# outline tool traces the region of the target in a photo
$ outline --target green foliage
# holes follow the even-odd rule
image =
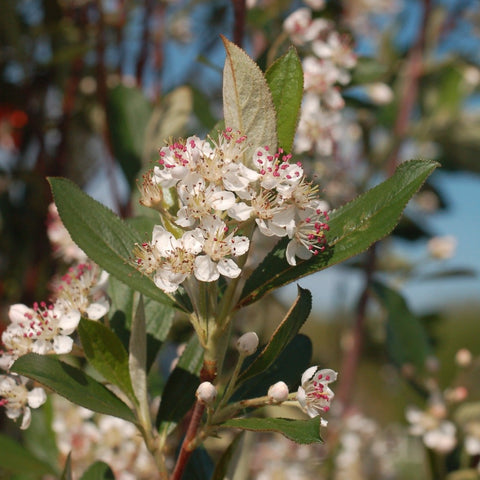
[[[284,256],[289,239],[283,239],[267,256],[247,280],[237,307],[252,303],[271,291],[302,277],[332,266],[364,251],[373,243],[382,239],[389,234],[397,223],[407,203],[438,165],[436,162],[424,160],[413,160],[400,165],[393,176],[352,201],[331,213],[329,223],[330,229],[327,233],[328,246],[325,251],[306,261],[299,261],[296,267],[289,265]]]
[[[191,407],[195,399],[195,392],[200,382],[199,377],[200,370],[203,362],[203,350],[196,335],[194,335],[189,341],[176,366],[170,375],[165,386],[160,405],[156,421],[156,425],[161,435],[166,435],[172,431],[181,419],[188,411]]]
[[[373,282],[372,287],[380,302],[387,312],[386,328],[387,334],[387,346],[389,354],[395,364],[399,366],[407,364],[411,364],[420,370],[424,370],[426,361],[431,352],[431,347],[424,328],[417,318],[410,310],[405,300],[400,293],[385,285],[379,282]]]
[[[311,340],[306,336],[302,334],[297,334],[290,342],[267,369],[253,377],[246,380],[241,384],[232,397],[232,401],[266,395],[270,386],[278,381],[284,381],[288,386],[290,390],[298,387],[301,376],[306,369],[311,366],[312,348]],[[245,370],[247,370],[250,362],[255,362],[256,357],[253,355],[253,359],[247,358]]]
[[[133,185],[137,174],[140,169],[144,147],[145,133],[152,109],[151,104],[142,91],[135,87],[128,87],[124,85],[119,85],[109,91],[106,113],[112,139],[112,145],[113,151],[121,166],[130,184]]]
[[[54,469],[48,464],[39,459],[35,456],[18,442],[6,435],[0,434],[0,468],[9,472],[16,474],[26,474],[35,472],[35,478],[39,479],[43,476],[48,474],[55,475],[56,473]]]
[[[294,338],[310,314],[312,302],[311,294],[308,290],[298,287],[298,297],[287,313],[285,317],[273,334],[269,342],[241,374],[238,380],[239,384],[244,381],[261,373],[267,369],[279,356],[284,349]]]
[[[131,422],[135,422],[135,417],[127,405],[103,385],[79,369],[59,360],[54,356],[40,355],[33,353],[28,353],[17,360],[11,367],[11,371],[30,378],[36,381],[76,404],[96,412],[118,417]]]
[[[246,150],[245,157],[248,162],[251,157],[252,149],[267,145],[273,150],[277,149],[276,114],[271,93],[264,76],[257,64],[240,48],[222,36],[227,55],[224,68],[223,83],[223,102],[225,125],[247,136],[248,142],[251,148]]]
[[[90,466],[84,473],[80,479],[81,480],[115,480],[115,476],[110,468],[105,462],[97,461]]]
[[[174,301],[156,287],[151,280],[137,271],[130,263],[134,244],[142,241],[137,232],[105,206],[88,196],[69,180],[60,178],[49,178],[53,194],[61,219],[72,238],[85,253],[101,267],[132,288],[161,303],[173,306]]]
[[[81,319],[78,330],[85,355],[90,364],[110,383],[117,386],[123,392],[132,400],[135,398],[129,373],[128,366],[128,354],[117,335],[110,329],[99,322],[83,319]]]
[[[301,103],[303,95],[303,72],[301,62],[294,48],[292,46],[287,53],[275,61],[268,69],[265,74],[271,93],[276,112],[276,123],[279,147],[283,148],[287,152],[291,151],[300,112]]]
[[[281,434],[293,441],[300,444],[309,444],[323,442],[320,433],[320,417],[316,417],[308,420],[298,420],[286,418],[236,418],[228,420],[220,426],[223,427],[238,428],[242,430],[247,430],[261,432],[276,432]]]
[[[72,469],[71,452],[69,452],[64,467],[60,480],[73,480],[72,475]]]

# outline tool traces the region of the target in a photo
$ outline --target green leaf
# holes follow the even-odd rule
[[[107,105],[107,119],[112,140],[112,146],[115,156],[118,160],[130,184],[134,182],[137,174],[141,166],[141,161],[145,143],[145,134],[151,113],[152,107],[149,101],[141,90],[135,87],[128,87],[124,85],[119,85],[109,91]]]
[[[86,358],[96,371],[104,377],[106,381],[120,388],[132,401],[135,397],[130,378],[128,366],[128,354],[120,340],[115,333],[100,322],[84,319],[82,318],[78,326],[78,330]]]
[[[143,242],[141,238],[136,231],[109,209],[83,192],[73,183],[67,179],[50,177],[49,180],[54,198],[62,221],[73,239],[84,252],[102,268],[132,288],[161,303],[173,305],[174,301],[166,295],[148,278],[136,270],[130,263],[134,244]]]
[[[278,145],[288,152],[291,151],[298,121],[303,94],[303,72],[301,62],[294,47],[290,47],[287,53],[275,61],[268,69],[265,74],[266,79],[271,91],[273,102],[275,106],[277,117],[277,125]]]
[[[175,310],[171,306],[163,304],[149,298],[144,298],[144,304],[146,323],[146,332],[156,339],[162,342],[167,338],[171,328],[175,314]],[[112,302],[111,312],[119,311],[125,314],[126,327],[130,330],[132,323],[133,302],[134,290],[115,278],[109,279],[108,293]]]
[[[307,319],[310,313],[312,304],[311,292],[298,286],[298,296],[294,303],[283,320],[272,335],[269,342],[255,359],[241,374],[238,379],[238,384],[266,370],[277,358],[287,345],[291,342]]]
[[[114,416],[135,423],[135,418],[130,408],[107,388],[79,369],[59,360],[55,356],[40,355],[33,353],[29,353],[16,360],[12,367],[11,371],[30,378],[38,382],[74,403],[96,412]]]
[[[320,443],[323,441],[320,435],[320,416],[306,420],[298,420],[286,418],[237,418],[228,420],[219,426],[222,427],[227,427],[260,432],[276,432],[299,444],[305,444]]]
[[[327,233],[328,246],[325,251],[306,261],[298,260],[296,266],[289,265],[284,256],[289,239],[282,239],[267,256],[247,280],[237,307],[242,307],[252,303],[271,291],[300,278],[339,263],[366,250],[371,244],[382,239],[391,232],[397,223],[404,208],[409,200],[438,165],[436,162],[424,160],[411,160],[400,165],[393,176],[352,201],[331,213],[329,223],[330,229]]]
[[[394,363],[399,366],[406,364],[412,364],[420,370],[424,370],[426,360],[431,353],[431,349],[429,341],[424,328],[416,316],[410,310],[405,300],[400,293],[381,283],[376,281],[372,283],[372,288],[380,302],[387,312],[387,345],[389,353]]]
[[[63,471],[60,480],[72,480],[72,472],[71,455],[71,451],[70,451],[67,457]]]
[[[161,435],[166,435],[172,431],[178,423],[188,411],[194,403],[196,390],[200,382],[199,375],[203,362],[203,349],[200,344],[197,336],[193,335],[181,356],[175,368],[167,380],[161,400],[156,422],[157,427]]]
[[[211,480],[212,474],[214,469],[214,465],[213,461],[208,453],[204,447],[200,445],[200,447],[194,450],[188,462],[184,472],[182,476],[182,480]]]
[[[250,147],[244,156],[248,161],[254,148],[269,145],[273,152],[277,148],[276,115],[271,93],[264,76],[260,69],[252,59],[240,48],[222,36],[227,55],[224,67],[223,80],[223,101],[225,125],[246,135]]]
[[[97,461],[90,466],[84,473],[80,479],[81,480],[115,480],[115,476],[109,466],[105,463],[101,461]]]
[[[279,381],[284,381],[292,392],[300,383],[301,376],[306,369],[311,366],[312,348],[312,344],[309,338],[302,334],[298,334],[284,349],[269,368],[256,376],[248,379],[237,389],[231,399],[231,403],[237,401],[248,398],[252,398],[266,395],[270,386]],[[251,359],[248,357],[245,363]],[[255,357],[252,361],[254,363]]]
[[[243,431],[241,433],[235,436],[235,437],[228,447],[223,453],[220,458],[215,465],[215,469],[212,476],[211,475],[211,480],[224,480],[226,477],[229,478],[233,477],[233,473],[237,467],[239,454],[238,456],[237,451],[240,441],[244,438]],[[230,472],[230,477],[227,476]]]
[[[50,466],[34,456],[33,454],[19,443],[6,435],[0,434],[0,468],[9,472],[16,474],[22,474],[35,473],[39,479],[42,475],[50,474],[54,475],[57,473]]]

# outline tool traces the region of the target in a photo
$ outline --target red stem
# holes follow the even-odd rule
[[[202,418],[205,408],[205,404],[197,400],[195,405],[193,411],[187,431],[183,441],[179,455],[173,472],[169,480],[180,480],[186,467],[188,461],[194,450],[190,444],[194,440]]]

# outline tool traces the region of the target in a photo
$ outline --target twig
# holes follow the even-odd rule
[[[233,42],[237,45],[241,47],[243,43],[243,39],[245,30],[246,12],[246,4],[245,0],[232,0],[234,11],[234,21]]]
[[[188,428],[182,444],[178,458],[173,472],[169,480],[180,480],[186,467],[188,461],[194,449],[191,448],[191,442],[195,439],[205,408],[205,404],[202,402],[197,400],[195,404]]]

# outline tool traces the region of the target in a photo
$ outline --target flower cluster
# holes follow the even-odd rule
[[[93,264],[82,263],[69,269],[57,286],[53,303],[35,302],[32,307],[21,304],[15,304],[11,306],[8,313],[10,322],[1,337],[3,348],[0,352],[0,369],[5,370],[6,374],[0,376],[0,406],[4,406],[8,417],[15,420],[21,417],[21,429],[28,428],[31,417],[30,408],[37,408],[45,402],[46,395],[43,389],[38,387],[29,390],[27,378],[8,372],[13,363],[21,356],[31,352],[39,354],[65,354],[71,352],[73,345],[73,340],[70,335],[75,331],[82,316],[96,321],[106,314],[109,308],[108,301],[100,291],[106,279],[106,274]]]
[[[70,268],[62,278],[56,289],[56,298],[53,303],[41,302],[35,302],[31,308],[23,304],[15,304],[10,307],[9,312],[10,323],[2,335],[2,340],[4,351],[0,352],[0,368],[7,370],[17,358],[30,352],[41,354],[63,354],[68,353],[72,350],[73,340],[70,336],[76,329],[82,315],[95,321],[105,315],[109,307],[107,299],[103,296],[96,300],[92,298],[98,291],[105,279],[105,274],[101,273],[96,265],[84,263]]]
[[[153,480],[159,478],[153,458],[147,450],[134,425],[124,420],[106,415],[97,414],[87,409],[77,406],[58,396],[53,396],[54,415],[52,427],[56,435],[57,445],[62,462],[71,454],[72,469],[74,478],[79,478],[86,469],[95,461],[100,460],[107,463],[113,469],[116,480]]]
[[[141,204],[160,210],[169,223],[154,228],[151,241],[136,245],[134,251],[134,265],[145,274],[153,276],[155,284],[165,292],[173,292],[191,275],[201,282],[213,282],[221,276],[237,279],[242,270],[234,259],[245,255],[250,250],[250,239],[255,226],[264,235],[271,237],[286,237],[290,239],[286,254],[289,264],[296,265],[296,257],[307,259],[323,250],[326,244],[325,235],[328,225],[327,205],[317,198],[318,187],[306,181],[301,163],[291,163],[291,155],[281,151],[273,151],[267,146],[256,148],[249,159],[246,153],[248,146],[247,138],[227,127],[217,141],[203,140],[195,136],[169,144],[161,149],[159,163],[145,176],[141,188]],[[174,208],[166,206],[165,195],[166,191],[178,201]]]
[[[337,86],[349,84],[350,78],[349,70],[356,66],[356,57],[351,48],[348,38],[339,34],[331,21],[321,18],[313,18],[311,8],[304,7],[296,10],[285,19],[284,29],[294,44],[308,51],[303,60],[305,94],[297,134],[295,140],[295,151],[298,153],[314,151],[324,156],[332,155],[335,143],[341,135],[340,126],[341,118],[339,111],[346,105]],[[313,7],[323,8],[322,2]]]

